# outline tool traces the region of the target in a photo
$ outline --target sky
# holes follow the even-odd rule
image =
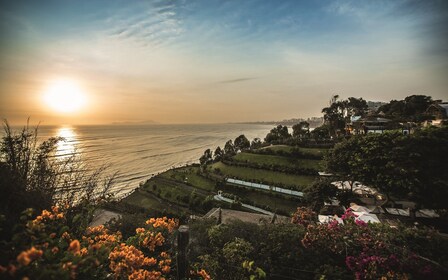
[[[0,117],[5,118],[11,123],[24,123],[28,117],[44,124],[82,124],[155,122],[160,123],[213,123],[278,120],[321,116],[321,109],[327,105],[332,95],[337,94],[343,98],[362,97],[367,100],[387,102],[414,94],[430,95],[435,99],[448,100],[448,1],[442,0],[352,0],[337,1],[321,0],[308,1],[294,0],[161,0],[157,1],[103,0],[76,1],[60,0],[0,0]],[[73,112],[60,112],[46,102],[52,84],[68,80],[86,101]],[[72,98],[66,102],[79,101]]]

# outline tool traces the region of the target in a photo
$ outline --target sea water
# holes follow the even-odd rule
[[[250,140],[257,137],[263,139],[273,126],[269,125],[243,124],[185,124],[183,125],[106,125],[84,126],[40,126],[39,131],[39,139],[44,139],[55,136],[64,137],[63,141],[58,144],[56,153],[58,157],[67,157],[75,155],[79,159],[93,168],[98,168],[105,165],[107,174],[117,173],[115,182],[112,190],[116,196],[126,195],[152,176],[171,168],[198,162],[199,158],[207,148],[213,150],[218,146],[223,147],[226,141],[230,139],[234,140],[237,136],[243,134]]]

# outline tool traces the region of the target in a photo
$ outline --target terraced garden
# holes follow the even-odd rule
[[[135,192],[123,200],[123,202],[149,209],[164,211],[179,212],[186,214],[205,213],[208,209],[218,206],[227,206],[221,202],[213,201],[213,197],[219,189],[226,193],[235,195],[240,198],[241,202],[286,215],[293,212],[300,203],[299,199],[287,195],[237,186],[225,183],[225,178],[234,178],[247,181],[259,182],[278,187],[284,187],[301,191],[312,183],[316,178],[317,171],[321,169],[321,158],[326,149],[302,148],[298,149],[293,147],[279,145],[238,154],[224,162],[216,162],[207,166],[205,172],[199,165],[172,169],[150,179]],[[313,175],[300,173],[302,170],[314,172]],[[291,170],[299,172],[291,174]]]

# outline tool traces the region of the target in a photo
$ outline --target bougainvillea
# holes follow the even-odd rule
[[[426,277],[429,279],[442,279],[444,273],[447,273],[437,263],[419,255],[404,246],[406,240],[399,234],[403,234],[402,229],[395,229],[383,224],[373,224],[355,220],[355,214],[348,210],[342,217],[344,224],[340,224],[336,221],[326,224],[312,225],[308,225],[306,233],[302,240],[303,247],[320,252],[322,254],[330,254],[335,258],[345,262],[347,268],[354,273],[355,279],[408,279],[412,276],[419,278]],[[433,236],[431,232],[427,231],[423,238],[429,242]]]

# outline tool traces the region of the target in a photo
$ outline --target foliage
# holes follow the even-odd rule
[[[386,117],[402,121],[411,121],[415,122],[418,121],[422,121],[429,118],[424,114],[428,108],[433,102],[432,97],[423,95],[412,95],[407,97],[403,100],[393,100],[379,108],[378,111],[384,113]]]
[[[205,150],[203,155],[199,158],[201,166],[207,165],[208,164],[212,162],[213,158],[213,154],[211,150],[210,149],[206,149],[208,150]]]
[[[57,156],[57,145],[64,138],[50,138],[44,141],[38,140],[38,127],[32,129],[27,125],[18,132],[13,131],[6,120],[3,127],[5,132],[0,145],[0,190],[2,194],[0,198],[0,213],[7,217],[5,229],[1,234],[2,239],[10,240],[13,225],[17,223],[21,212],[28,208],[42,210],[62,201],[72,206],[85,204],[96,205],[111,198],[109,191],[114,182],[114,176],[104,176],[105,167],[101,167],[92,171],[88,170],[87,166],[82,166],[76,156],[61,157]]]
[[[355,136],[336,145],[334,149],[328,153],[326,160],[327,170],[341,175],[345,178],[350,180],[354,179],[373,186],[386,194],[410,199],[425,207],[434,208],[446,208],[445,198],[448,194],[448,175],[444,168],[448,152],[448,128],[431,128],[419,131],[411,135],[403,135],[398,132],[391,132],[380,134],[371,134],[364,136]]]
[[[302,138],[308,136],[309,132],[309,123],[305,121],[303,121],[299,123],[292,126],[292,130],[293,130],[292,136],[298,138]]]
[[[356,279],[379,279],[383,276],[387,279],[403,279],[427,277],[431,279],[442,279],[443,275],[448,272],[442,264],[447,261],[445,253],[447,242],[442,240],[435,232],[401,227],[395,229],[383,224],[368,224],[361,221],[355,221],[354,214],[349,211],[343,216],[344,225],[334,221],[329,224],[312,225],[308,226],[306,235],[302,239],[303,246],[320,254],[329,256],[341,263],[345,262],[347,269],[353,272]]]
[[[273,128],[266,136],[264,140],[266,142],[272,144],[277,144],[282,143],[291,137],[291,135],[289,134],[287,126],[278,125],[278,126]]]
[[[241,151],[245,151],[249,149],[250,147],[250,143],[248,139],[247,139],[245,135],[239,135],[234,141],[234,147],[236,152]]]
[[[261,148],[263,144],[264,143],[262,143],[260,138],[254,138],[251,143],[250,148],[251,150],[255,150]]]
[[[366,101],[361,98],[350,97],[346,100],[339,100],[339,95],[334,95],[331,99],[329,107],[322,108],[322,112],[324,115],[325,124],[327,125],[329,132],[331,136],[337,136],[341,134],[344,134],[344,130],[347,123],[350,122],[350,118],[353,116],[364,116],[367,112],[368,107]]]
[[[103,226],[87,227],[80,231],[74,226],[76,217],[72,217],[68,214],[71,208],[53,206],[51,211],[43,210],[41,214],[32,219],[32,210],[25,211],[22,217],[23,223],[18,225],[14,237],[3,252],[9,258],[2,261],[0,268],[0,278],[23,279],[27,278],[38,279],[149,279],[172,279],[174,264],[172,260],[173,250],[171,243],[178,224],[177,220],[165,218],[151,218],[145,222],[145,226],[135,229],[134,235],[125,240],[123,240],[120,232],[112,232]],[[194,274],[203,279],[207,279],[205,271]]]
[[[235,148],[233,143],[232,140],[228,140],[225,144],[224,149],[224,153],[225,157],[230,157],[236,154]]]
[[[215,150],[213,154],[214,156],[214,161],[219,161],[223,158],[224,154],[224,152],[220,147],[219,145]]]
[[[316,128],[312,131],[310,133],[311,138],[315,139],[316,140],[320,140],[329,139],[331,135],[330,129],[329,125],[325,125],[325,124]]]
[[[297,221],[305,221],[305,226],[300,222],[296,224],[256,224],[246,223],[236,220],[225,224],[215,225],[214,220],[196,221],[190,224],[194,242],[191,247],[195,254],[189,254],[193,261],[198,262],[202,267],[206,267],[213,279],[243,279],[247,272],[240,270],[237,264],[242,260],[245,267],[250,266],[250,260],[265,273],[268,279],[376,279],[420,279],[424,277],[431,279],[440,279],[448,273],[446,269],[448,261],[446,253],[448,242],[432,230],[409,228],[399,224],[397,228],[392,228],[387,225],[355,222],[353,212],[348,212],[343,215],[344,223],[315,224],[315,213],[305,208],[299,208],[295,216]]]
[[[296,211],[292,216],[291,221],[291,223],[296,224],[298,224],[306,227],[307,226],[314,223],[316,221],[317,215],[314,211],[309,208],[305,207],[298,207]]]
[[[331,180],[319,179],[303,191],[305,195],[305,200],[310,207],[315,211],[319,211],[326,202],[328,203],[337,196],[337,187],[331,184]]]
[[[260,267],[256,267],[254,264],[254,261],[244,261],[242,265],[246,272],[250,274],[249,279],[251,280],[255,280],[262,279],[266,278],[266,274]]]

